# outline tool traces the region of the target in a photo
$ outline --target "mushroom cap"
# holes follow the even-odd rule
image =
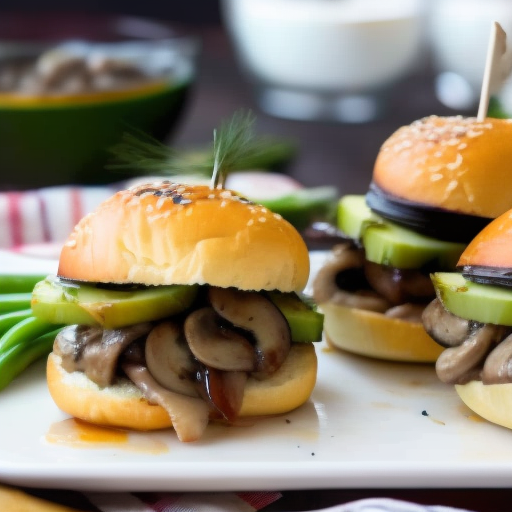
[[[481,217],[495,218],[512,207],[512,175],[509,170],[512,159],[512,120],[488,118],[481,122],[472,117],[452,116],[448,117],[430,116],[402,127],[392,134],[383,144],[376,160],[373,175],[373,183],[389,195],[418,204]]]
[[[62,248],[58,271],[59,276],[78,280],[109,283],[137,283],[149,285],[194,284],[206,284],[222,287],[233,287],[244,290],[278,290],[286,292],[303,290],[309,277],[309,255],[305,242],[293,226],[281,217],[262,206],[248,201],[235,192],[201,185],[181,185],[167,182],[157,184],[143,185],[119,192],[105,201],[91,214],[83,218],[77,225]]]
[[[470,243],[460,257],[458,264],[459,267],[468,266],[491,267],[500,268],[512,268],[512,210],[509,210],[488,224]]]

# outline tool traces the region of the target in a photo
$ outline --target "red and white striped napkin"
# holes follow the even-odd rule
[[[0,192],[0,248],[16,249],[24,246],[46,244],[51,242],[63,243],[77,222],[86,214],[93,210],[97,205],[110,196],[118,189],[114,186],[90,187],[59,186],[27,191],[14,191]]]
[[[86,493],[86,497],[98,508],[104,512],[229,512],[250,512],[257,511],[277,501],[282,495],[278,492],[248,492],[234,493],[221,492],[217,493],[91,493]]]
[[[259,510],[274,503],[281,498],[281,493],[275,492],[249,492],[245,493],[138,493],[131,494],[111,493],[87,493],[86,497],[98,508],[103,512],[250,512]],[[388,498],[369,498],[349,502],[309,512],[472,512],[468,510],[439,505],[422,505],[406,501]],[[277,507],[275,510],[282,510]]]

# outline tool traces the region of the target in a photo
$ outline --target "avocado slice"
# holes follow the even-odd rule
[[[306,296],[300,296],[294,293],[269,292],[269,299],[278,307],[290,326],[291,334],[291,338],[293,342],[314,342],[322,340],[323,323],[324,315],[317,311],[314,305],[310,302]]]
[[[437,272],[432,275],[432,280],[438,297],[446,309],[459,317],[484,323],[489,323],[500,325],[512,326],[512,290],[500,287],[475,283],[465,279],[460,273]]]
[[[180,285],[164,286],[159,286],[122,291],[98,288],[92,285],[63,282],[57,278],[51,276],[36,284],[33,291],[31,305],[34,316],[55,324],[69,324],[100,325],[108,329],[113,329],[141,322],[151,321],[182,312],[191,305],[197,295],[197,287]]]
[[[370,210],[366,204],[364,196],[346,196],[339,201],[338,210],[338,227],[353,239],[360,240],[365,249],[367,259],[375,263],[403,269],[416,269],[431,265],[438,269],[445,270],[450,270],[454,269],[460,256],[465,248],[465,244],[442,241],[425,236],[385,220]]]

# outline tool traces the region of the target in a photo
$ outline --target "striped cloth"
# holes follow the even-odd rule
[[[282,495],[277,492],[250,492],[246,493],[136,493],[132,494],[110,493],[87,493],[86,497],[102,512],[250,512],[259,510],[277,501]],[[471,512],[466,510],[439,505],[424,505],[388,498],[368,498],[349,502],[309,512]]]
[[[37,190],[20,192],[16,191],[0,192],[0,248],[9,248],[15,250],[21,246],[37,244],[45,244],[50,242],[63,243],[75,225],[85,214],[90,212],[101,202],[111,196],[116,189],[112,186],[96,187],[81,187],[63,186],[43,188]]]
[[[86,497],[102,512],[236,512],[252,512],[257,511],[273,503],[281,497],[281,493],[275,492],[210,493],[208,493],[85,493]]]

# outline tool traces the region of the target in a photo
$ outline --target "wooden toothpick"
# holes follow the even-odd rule
[[[510,70],[505,68],[504,57],[507,48],[506,41],[506,33],[498,22],[494,22],[492,27],[487,54],[478,112],[477,121],[484,121],[487,115],[490,96],[499,90],[504,80],[508,75]]]

